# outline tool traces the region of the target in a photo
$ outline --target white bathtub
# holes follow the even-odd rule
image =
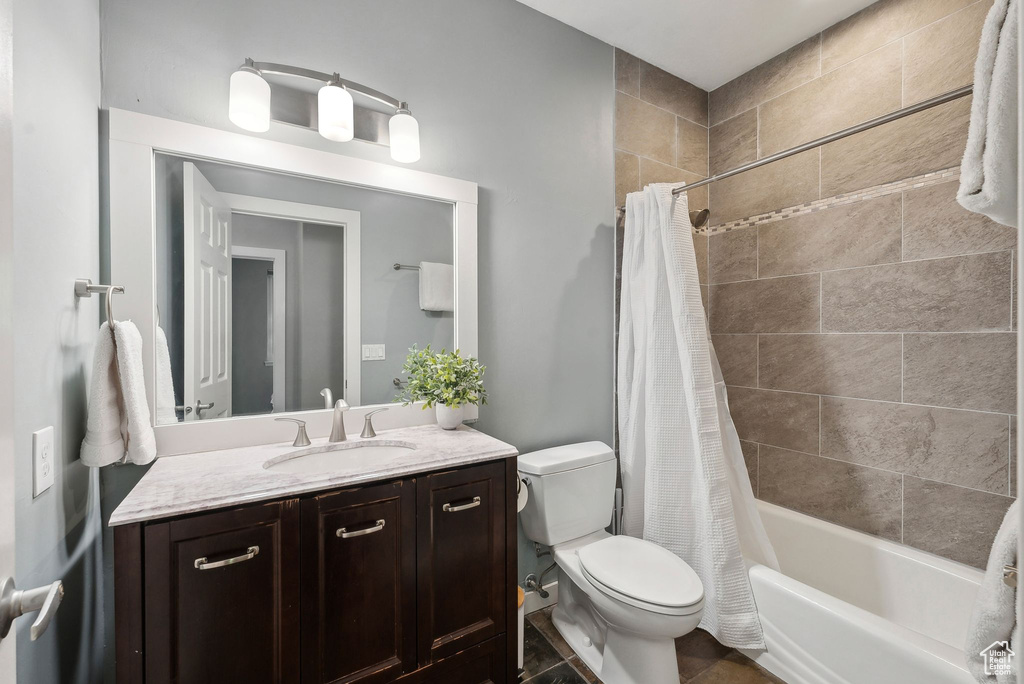
[[[784,574],[755,563],[750,567],[750,578],[766,642],[766,651],[744,651],[757,662],[790,684],[972,684],[974,680],[965,670],[963,648],[968,620],[983,572],[970,567],[763,502],[757,503]]]

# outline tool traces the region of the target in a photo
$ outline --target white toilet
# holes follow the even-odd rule
[[[552,616],[555,627],[586,664],[606,684],[678,684],[679,677],[673,639],[690,632],[700,623],[704,601],[703,585],[694,571],[675,554],[653,543],[626,536],[613,536],[605,531],[612,518],[617,464],[612,450],[601,442],[586,442],[519,455],[518,468],[529,489],[529,500],[520,515],[527,538],[550,546],[558,569],[558,602]]]

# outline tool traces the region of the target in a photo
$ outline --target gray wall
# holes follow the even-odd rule
[[[480,184],[480,358],[488,367],[486,381],[492,398],[476,427],[527,451],[568,442],[595,439],[611,442],[613,254],[613,48],[511,0],[394,0],[384,3],[264,0],[172,3],[149,0],[102,0],[103,104],[237,132],[227,119],[228,77],[245,57],[329,70],[409,100],[421,126],[422,159],[411,168],[472,180]],[[331,144],[313,132],[276,127],[266,137],[390,163],[388,150],[359,143]],[[141,469],[105,472],[106,509],[122,498]],[[521,573],[533,569],[532,548],[521,552]]]
[[[18,681],[24,684],[48,684],[98,681],[102,670],[103,647],[99,488],[99,474],[82,466],[77,457],[85,425],[87,380],[91,372],[91,355],[100,320],[98,296],[76,303],[72,288],[75,277],[99,278],[98,106],[100,97],[99,8],[96,0],[14,0],[14,110],[13,128],[14,212],[13,273],[3,272],[3,278],[13,277],[15,336],[13,362],[16,551],[17,585],[26,588],[63,579],[66,592],[60,611],[43,638],[33,643],[29,639],[30,618],[16,622]],[[32,432],[50,425],[55,429],[55,485],[37,498],[32,498]]]
[[[273,366],[266,365],[268,330],[267,320],[268,293],[267,281],[272,262],[235,257],[232,264],[232,414],[239,415],[270,413],[273,407]]]

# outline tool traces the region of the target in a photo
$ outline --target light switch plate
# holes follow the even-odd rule
[[[366,361],[380,361],[385,360],[385,344],[364,344],[362,347],[362,355],[361,360]]]
[[[33,468],[34,472],[33,485],[33,497],[37,497],[43,492],[54,484],[55,473],[54,438],[54,428],[50,426],[33,433]]]

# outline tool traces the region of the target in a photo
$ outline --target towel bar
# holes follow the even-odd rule
[[[91,297],[93,293],[103,293],[107,294],[106,306],[108,327],[113,331],[114,323],[114,319],[112,307],[112,295],[124,293],[126,289],[122,286],[114,285],[103,285],[93,284],[91,279],[76,279],[74,286],[75,297],[84,298]]]
[[[404,265],[396,262],[393,266],[393,270],[420,270],[420,267],[417,265]]]
[[[1004,565],[1003,570],[1003,582],[1008,586],[1016,588],[1017,587],[1018,573],[1018,568],[1013,565]]]

